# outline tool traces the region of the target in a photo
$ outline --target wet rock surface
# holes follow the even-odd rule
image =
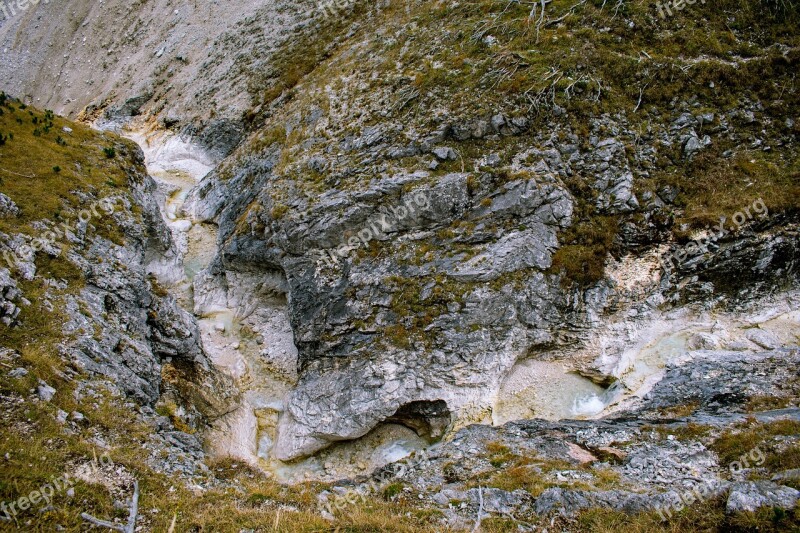
[[[660,511],[668,517],[689,497],[699,501],[725,496],[728,512],[754,511],[762,507],[794,508],[798,491],[777,481],[738,482],[736,471],[722,464],[717,453],[707,445],[726,428],[745,423],[749,416],[763,424],[778,421],[800,421],[800,410],[796,407],[782,410],[731,414],[735,409],[721,411],[717,396],[701,392],[715,388],[708,375],[726,382],[741,404],[763,395],[780,396],[786,377],[752,387],[753,374],[761,374],[779,359],[789,369],[800,362],[800,353],[796,349],[754,354],[751,368],[735,365],[736,355],[724,352],[705,352],[703,356],[671,369],[636,410],[592,421],[560,421],[524,420],[495,427],[472,425],[457,432],[452,438],[405,461],[389,465],[373,475],[383,483],[402,483],[415,495],[416,504],[441,510],[452,524],[474,521],[480,506],[478,486],[482,486],[483,511],[490,515],[511,517],[523,523],[526,516],[574,516],[583,509],[606,508],[630,514]],[[662,398],[678,384],[698,394],[665,404]],[[695,407],[691,415],[674,418],[666,408],[689,403]],[[687,427],[709,427],[710,434],[675,438]],[[770,453],[781,453],[777,450],[764,450],[760,462],[750,457],[752,477]],[[516,483],[520,489],[499,490],[493,486],[514,487]],[[600,479],[614,479],[609,486]]]

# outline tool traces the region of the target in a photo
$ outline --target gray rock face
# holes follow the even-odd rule
[[[439,159],[444,161],[449,160],[455,160],[457,157],[457,155],[453,149],[448,147],[440,147],[433,150],[434,155]]]
[[[771,350],[779,347],[781,343],[779,339],[777,339],[773,333],[759,329],[752,329],[747,331],[746,335],[747,339],[756,344],[762,348]]]
[[[692,363],[671,369],[646,397],[653,407],[664,408],[700,402],[704,411],[715,413],[731,413],[742,412],[748,397],[756,395],[786,395],[781,390],[784,383],[790,382],[800,371],[800,354],[796,350],[778,350],[756,354],[747,354],[739,352],[712,352]]]
[[[240,121],[228,119],[217,119],[203,123],[200,128],[192,127],[186,128],[184,132],[197,140],[198,144],[202,147],[213,157],[217,160],[222,160],[227,156],[238,146],[245,134],[245,126]]]
[[[511,492],[494,488],[479,489],[471,489],[466,493],[467,497],[473,505],[480,506],[482,501],[482,508],[484,512],[498,514],[508,514],[525,505],[530,505],[532,499],[528,493],[522,490],[519,490]]]
[[[103,6],[81,1],[69,6],[31,3],[28,17],[13,17],[0,25],[0,40],[7,51],[0,60],[0,68],[7,92],[28,95],[41,106],[73,118],[83,112],[90,117],[106,114],[111,121],[154,120],[170,127],[181,127],[218,156],[226,155],[239,142],[243,129],[240,121],[244,111],[251,109],[252,87],[263,85],[271,70],[271,57],[276,47],[288,39],[296,39],[299,31],[323,13],[317,4],[304,0],[264,5],[242,0],[235,3],[179,6],[161,0],[143,10],[124,2],[113,0]],[[74,15],[83,22],[67,28],[55,35],[50,30]],[[128,26],[126,22],[138,18],[153,31],[141,32]],[[159,80],[170,79],[168,91],[157,90]],[[231,63],[241,50],[256,50],[260,53],[248,53]],[[80,53],[73,51],[75,42],[84,44]]]
[[[778,284],[794,282],[793,265],[800,253],[800,244],[794,237],[798,223],[775,219],[775,225],[761,233],[748,231],[737,237],[726,237],[716,243],[711,255],[702,254],[688,259],[679,265],[667,264],[667,277],[671,277],[669,285],[665,286],[667,300],[674,303],[700,301],[708,298],[711,291],[738,293],[740,298],[752,298]],[[678,283],[680,279],[685,279],[685,283]]]
[[[43,401],[48,402],[54,397],[56,393],[56,389],[50,386],[42,380],[37,388],[37,394],[39,398]]]
[[[717,465],[715,456],[700,443],[685,443],[675,440],[667,440],[666,442],[638,444],[626,451],[630,452],[622,471],[631,479],[639,479],[644,483],[661,487],[667,489],[676,489],[682,486],[684,481],[688,479],[714,479]]]
[[[658,501],[651,496],[624,491],[595,491],[567,490],[559,488],[553,488],[545,490],[540,497],[536,499],[535,512],[541,515],[549,515],[555,513],[571,516],[582,510],[599,507],[612,509],[618,511],[623,511],[631,514],[651,510],[654,504]]]
[[[193,211],[219,217],[221,239],[228,242],[211,273],[260,264],[264,272],[277,270],[286,276],[291,318],[304,375],[290,396],[279,427],[275,456],[284,460],[310,454],[337,440],[355,439],[411,402],[441,400],[460,417],[466,410],[479,411],[478,398],[484,397],[516,359],[533,343],[547,341],[546,322],[558,315],[559,292],[548,288],[556,280],[538,273],[549,267],[553,250],[557,247],[556,232],[571,223],[572,203],[569,194],[551,180],[520,180],[492,189],[487,177],[484,195],[476,197],[468,187],[469,174],[451,173],[425,188],[426,173],[380,179],[357,193],[331,192],[318,199],[313,211],[306,211],[301,197],[287,201],[291,212],[277,222],[266,217],[249,223],[267,228],[264,238],[235,234],[231,225],[248,199],[230,201],[228,192],[237,180],[224,185],[211,174],[193,193]],[[390,307],[399,296],[385,281],[399,274],[415,284],[437,272],[460,282],[485,281],[528,269],[535,275],[520,292],[479,290],[466,294],[462,305],[452,305],[427,328],[439,347],[432,351],[414,347],[385,347],[388,359],[367,357],[368,352],[385,341],[378,332],[399,320]],[[526,229],[486,233],[484,250],[471,259],[435,254],[425,266],[400,269],[392,258],[365,262],[358,257],[358,249],[374,241],[396,240],[414,248],[416,235],[425,236],[460,219],[478,219],[489,215],[493,221],[521,224]],[[497,324],[494,333],[453,334],[453,330],[476,324]],[[365,315],[374,315],[375,325],[361,332],[352,323]],[[257,201],[273,206],[271,198],[263,194]],[[347,301],[344,290],[357,292],[357,298]],[[470,367],[488,369],[475,376]],[[492,205],[481,201],[488,194]]]
[[[161,358],[170,357],[183,360],[206,367],[208,363],[201,347],[199,329],[193,317],[179,307],[172,296],[163,298],[155,299],[149,313],[148,320],[151,330],[150,342],[154,353]]]
[[[725,509],[730,513],[747,511],[753,512],[762,507],[772,507],[787,510],[793,509],[800,498],[800,491],[790,487],[783,486],[768,482],[742,482],[732,484]]]
[[[15,324],[21,310],[20,306],[29,305],[29,302],[23,296],[15,280],[10,276],[10,272],[5,268],[0,267],[0,321],[7,326],[11,326]]]
[[[70,319],[64,326],[65,333],[74,335],[75,341],[64,346],[65,353],[88,371],[106,376],[116,382],[128,394],[147,405],[158,400],[161,377],[159,358],[154,350],[164,349],[167,336],[180,328],[180,321],[169,330],[157,319],[171,304],[170,319],[181,316],[173,302],[159,302],[150,291],[145,269],[147,253],[163,253],[171,244],[168,230],[164,226],[153,195],[155,185],[152,179],[139,171],[133,171],[129,176],[133,204],[121,198],[121,208],[114,212],[115,219],[129,238],[123,247],[99,237],[78,240],[67,256],[90,282],[79,294],[68,296],[66,305]],[[145,225],[138,224],[132,213],[133,205],[140,206]],[[142,154],[134,154],[139,164],[143,164]],[[181,341],[173,338],[171,343],[179,345]],[[80,308],[89,309],[88,313],[81,312]],[[196,345],[191,353],[196,353],[199,349]]]
[[[588,288],[563,288],[561,278],[550,271],[560,236],[574,221],[575,199],[563,183],[576,174],[588,175],[598,211],[612,216],[641,211],[643,223],[624,226],[618,238],[620,254],[637,252],[663,238],[658,211],[677,198],[677,191],[662,190],[643,207],[633,192],[635,175],[643,169],[627,155],[624,128],[606,116],[593,121],[588,150],[582,150],[578,137],[538,134],[532,142],[492,159],[493,164],[435,176],[426,171],[386,171],[395,159],[417,155],[451,165],[450,144],[493,134],[510,139],[526,129],[526,122],[498,114],[480,119],[453,120],[411,138],[397,135],[403,125],[386,122],[329,142],[312,137],[294,164],[305,173],[311,168],[326,175],[325,193],[315,195],[302,190],[302,184],[282,177],[275,145],[244,158],[226,181],[213,172],[192,192],[189,210],[200,219],[218,222],[220,249],[216,262],[199,278],[212,285],[238,271],[259,272],[265,278],[282,277],[298,354],[300,381],[287,398],[274,449],[276,458],[290,460],[316,452],[334,442],[358,438],[414,402],[444,401],[455,420],[484,420],[500,381],[518,360],[543,351],[586,342],[590,329],[615,307],[671,305],[690,299],[705,300],[716,290],[734,294],[748,283],[729,274],[751,267],[754,280],[790,267],[796,246],[787,236],[768,231],[769,239],[750,234],[725,240],[704,264],[687,262],[675,268],[637,304],[606,279]],[[662,134],[664,143],[678,145],[682,136],[700,125],[690,113]],[[717,350],[723,341],[699,334],[692,342],[695,349]],[[652,166],[657,151],[646,149],[641,156]],[[293,128],[312,117],[294,116],[287,124]]]
[[[529,268],[534,268],[541,271],[547,269],[551,264],[552,255],[558,245],[555,230],[542,224],[538,224],[534,227],[521,232],[516,232],[505,235],[497,242],[487,247],[486,251],[462,264],[458,265],[453,273],[454,278],[467,281],[490,281],[499,277],[503,274],[518,271]]]
[[[624,412],[599,420],[563,421],[524,420],[497,427],[474,425],[463,428],[446,441],[398,464],[388,465],[373,474],[387,482],[408,484],[421,501],[456,519],[473,522],[480,506],[476,482],[482,485],[483,511],[525,521],[525,517],[573,516],[585,509],[604,508],[631,514],[645,512],[658,513],[664,520],[695,502],[727,497],[726,512],[754,511],[762,507],[794,508],[800,492],[778,483],[795,477],[791,471],[775,477],[776,481],[729,481],[733,468],[721,468],[717,455],[705,446],[700,436],[681,440],[670,434],[671,428],[706,427],[716,436],[727,428],[753,418],[760,422],[800,420],[800,410],[795,408],[761,413],[732,413],[733,408],[714,415],[718,400],[709,392],[722,382],[733,382],[743,403],[754,397],[781,393],[781,378],[765,382],[760,389],[751,385],[777,364],[789,364],[788,375],[794,372],[800,356],[796,351],[776,351],[756,357],[753,367],[747,369],[728,352],[703,352],[704,358],[690,359],[681,366],[667,369],[662,391],[644,399],[634,412]],[[708,388],[708,392],[696,395],[697,412],[680,420],[665,418],[662,395],[688,379],[685,388]],[[512,481],[549,484],[536,498],[523,490],[506,491],[492,487],[496,481],[506,484]],[[597,488],[597,471],[614,472],[618,480],[613,488]],[[773,449],[765,444],[762,451],[767,456],[781,451],[781,444]],[[764,475],[755,462],[747,475]],[[749,373],[758,376],[742,381]],[[711,376],[715,381],[701,386]],[[793,435],[788,442],[797,442]]]
[[[17,216],[19,213],[19,209],[15,203],[9,197],[2,193],[0,193],[0,217],[5,218],[9,218]]]
[[[287,274],[296,344],[301,350],[301,361],[313,361],[289,398],[287,410],[280,423],[275,453],[282,460],[310,454],[336,440],[357,438],[410,402],[444,400],[451,411],[462,411],[486,392],[540,334],[546,315],[555,316],[555,303],[543,301],[533,283],[515,297],[511,293],[481,290],[467,296],[463,305],[439,317],[428,331],[430,335],[440,337],[441,348],[432,350],[388,348],[389,359],[358,358],[382,339],[376,334],[353,331],[350,326],[362,313],[378,312],[378,322],[391,319],[386,307],[398,296],[387,290],[382,280],[397,271],[390,260],[375,264],[358,263],[348,255],[331,271],[306,259],[273,258]],[[449,223],[457,216],[475,216],[484,209],[467,192],[466,175],[455,174],[447,176],[430,189],[415,189],[392,205],[388,193],[405,180],[379,184],[358,196],[361,200],[342,216],[322,215],[341,200],[336,196],[326,199],[319,210],[321,220],[312,222],[286,221],[271,240],[274,245],[287,250],[306,248],[305,257],[316,255],[311,243],[335,243],[338,236],[368,228],[373,217],[384,222],[383,213],[394,224],[377,238],[402,238],[412,232]],[[486,251],[469,260],[436,259],[424,269],[430,272],[440,271],[458,280],[489,280],[524,269],[545,270],[556,245],[555,230],[569,221],[571,210],[568,195],[554,187],[543,186],[544,193],[517,185],[524,193],[516,199],[505,191],[495,217],[518,216],[529,228],[521,232],[510,232],[485,246]],[[463,325],[491,323],[500,327],[496,334],[453,335],[453,330]],[[350,352],[354,355],[333,368],[312,354],[326,351],[333,354]],[[338,342],[322,350],[319,344],[320,327],[339,332]],[[364,296],[341,307],[343,287],[359,288]],[[407,217],[395,217],[395,206],[408,206]],[[462,363],[467,360],[473,368],[487,369],[477,375]],[[543,310],[533,312],[527,302],[536,301]],[[277,237],[290,235],[295,247]],[[413,280],[420,272],[407,271]],[[424,195],[419,203],[415,194]]]
[[[691,158],[696,154],[712,144],[711,138],[707,135],[702,138],[698,137],[694,131],[692,134],[684,144],[684,154],[687,158]]]
[[[46,280],[47,285],[65,290],[63,296],[43,295],[49,305],[63,307],[67,321],[59,325],[67,339],[53,349],[91,376],[103,376],[141,404],[151,405],[161,397],[162,362],[168,359],[178,360],[187,370],[187,388],[196,387],[195,396],[200,409],[207,407],[208,416],[223,414],[224,405],[236,395],[231,383],[215,378],[208,360],[201,347],[198,328],[192,317],[179,308],[174,298],[156,295],[147,274],[147,263],[154,256],[171,253],[172,242],[170,233],[163,221],[155,198],[156,184],[144,171],[144,160],[141,150],[133,150],[127,145],[118,145],[117,154],[131,163],[128,172],[128,187],[114,198],[113,222],[125,235],[125,243],[117,244],[90,230],[87,224],[98,224],[95,220],[75,224],[63,237],[37,253],[61,257],[75,266],[87,282],[81,288],[71,287],[61,280]],[[13,327],[22,307],[28,304],[8,270],[0,267],[0,320]],[[36,274],[35,256],[15,261],[16,275],[32,278]],[[21,236],[0,236],[0,248],[14,250],[27,240]],[[45,383],[38,387],[38,396],[45,401],[51,399],[55,391]],[[218,387],[217,400],[202,402],[203,395],[214,396],[206,388]],[[89,193],[81,193],[86,206],[100,200]],[[63,211],[61,215],[74,220],[77,214]],[[198,383],[191,384],[192,375],[198,379]]]
[[[705,333],[700,333],[693,336],[689,341],[688,348],[695,350],[716,350],[720,348],[720,339],[713,334]]]
[[[12,370],[8,372],[9,377],[14,378],[20,378],[25,376],[28,375],[28,371],[24,368],[20,367],[18,368],[12,369]]]
[[[634,177],[628,165],[623,144],[615,138],[607,138],[596,143],[596,149],[584,164],[583,168],[594,170],[599,175],[594,186],[601,193],[597,201],[599,208],[610,212],[627,212],[635,210],[638,206],[638,201],[633,193],[633,183]]]

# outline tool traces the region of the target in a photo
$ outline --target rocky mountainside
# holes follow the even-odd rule
[[[18,507],[0,527],[82,530],[89,521],[81,513],[126,520],[134,479],[142,491],[137,526],[146,531],[430,530],[515,531],[787,530],[800,527],[800,381],[798,260],[800,256],[800,93],[795,81],[800,54],[800,15],[794,2],[655,4],[641,2],[509,1],[403,2],[152,3],[37,3],[4,20],[0,114],[0,335],[4,424],[2,498]],[[65,472],[79,483],[30,511],[18,499]]]
[[[166,127],[191,133],[202,146],[217,157],[225,156],[242,137],[244,115],[254,107],[253,80],[269,75],[271,55],[295,32],[306,25],[318,9],[312,1],[257,3],[246,1],[216,3],[134,2],[112,1],[103,3],[72,1],[68,2],[32,2],[23,9],[12,9],[0,24],[0,38],[3,51],[0,67],[6,91],[71,118],[81,117],[90,120],[136,116],[141,120],[140,126]]]

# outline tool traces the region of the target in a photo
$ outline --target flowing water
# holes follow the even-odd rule
[[[516,364],[502,384],[493,411],[493,424],[498,425],[515,420],[538,418],[549,420],[556,420],[574,418],[588,418],[599,414],[613,399],[614,391],[604,389],[590,380],[570,371],[562,363],[527,360]]]

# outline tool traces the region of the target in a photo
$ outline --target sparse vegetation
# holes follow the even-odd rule
[[[609,7],[606,3],[554,1],[533,17],[530,5],[482,0],[459,6],[443,3],[412,2],[401,9],[392,6],[372,14],[376,23],[404,39],[372,41],[360,31],[346,35],[348,17],[364,16],[366,7],[358,3],[352,13],[328,26],[310,42],[300,39],[278,52],[275,71],[252,87],[258,102],[270,102],[302,81],[306,89],[302,98],[295,96],[281,101],[292,112],[307,110],[320,87],[343,76],[353,76],[364,82],[343,88],[338,97],[354,108],[372,109],[364,103],[369,95],[387,91],[402,99],[402,105],[388,106],[389,115],[426,129],[427,110],[442,104],[453,117],[487,116],[504,109],[525,110],[534,130],[553,128],[574,133],[585,151],[590,136],[612,134],[589,127],[598,116],[624,114],[632,130],[647,131],[655,121],[673,120],[676,102],[695,99],[718,114],[741,107],[744,101],[772,102],[763,112],[773,120],[772,136],[781,126],[782,117],[798,115],[798,93],[787,85],[798,62],[798,11],[793,1],[780,9],[733,0],[717,5],[698,5],[661,21],[651,3],[633,2]],[[659,148],[658,168],[636,173],[636,189],[654,191],[666,184],[680,185],[673,226],[679,234],[684,223],[695,229],[732,214],[760,193],[772,211],[792,210],[798,193],[797,156],[780,151],[741,153],[732,159],[725,157],[726,141],[720,137],[706,153],[687,161],[679,146]],[[599,212],[589,176],[575,173],[565,183],[577,200],[573,226],[559,236],[561,247],[555,255],[551,272],[563,274],[565,284],[588,286],[600,280],[620,226],[633,218]],[[278,175],[316,195],[332,186],[357,189],[366,175],[358,166],[332,180],[329,170],[319,173],[296,167],[294,160],[302,160],[303,143],[321,132],[296,127],[287,140],[282,119],[276,115],[254,146],[258,150],[279,140],[283,146]],[[442,162],[432,173],[433,177],[473,167],[479,158],[514,138],[471,140],[458,143],[459,160]],[[344,138],[360,134],[349,124],[333,124],[327,126],[325,136]],[[425,157],[407,157],[397,161],[400,167],[428,168]],[[739,133],[760,135],[757,124],[737,124]],[[775,41],[789,47],[786,55],[768,46]],[[567,111],[557,119],[549,113],[557,105]],[[636,149],[637,137],[626,148],[630,159]],[[385,117],[366,117],[364,124],[377,123]],[[721,13],[736,13],[732,20],[723,20]],[[358,78],[370,69],[380,75]],[[472,176],[469,190],[475,191],[476,180]],[[488,208],[490,199],[477,200]]]
[[[765,508],[756,513],[741,513],[730,515],[725,512],[725,498],[716,498],[711,500],[697,503],[677,513],[667,521],[663,521],[657,512],[628,514],[618,511],[599,509],[594,509],[582,512],[572,524],[572,531],[599,533],[617,533],[621,531],[633,533],[668,532],[680,533],[685,531],[706,532],[735,532],[740,533],[756,531],[772,532],[793,531],[800,527],[800,515],[795,510],[786,512],[777,509]]]
[[[635,168],[637,193],[655,193],[666,186],[676,190],[665,225],[679,239],[733,214],[760,196],[772,212],[797,213],[800,190],[800,160],[795,146],[765,146],[763,141],[799,132],[779,119],[800,114],[794,78],[800,63],[800,22],[795,2],[726,0],[696,4],[667,21],[658,19],[650,2],[558,1],[536,3],[478,0],[467,2],[410,2],[376,11],[371,3],[358,0],[346,15],[310,25],[278,50],[265,74],[252,76],[253,111],[244,115],[251,126],[267,124],[240,152],[245,158],[267,152],[277,160],[268,186],[272,209],[256,204],[244,208],[235,225],[237,232],[261,232],[313,209],[319,195],[327,190],[360,191],[365,182],[425,170],[424,179],[404,184],[402,192],[434,184],[448,173],[466,171],[469,206],[480,212],[468,221],[441,224],[415,239],[401,243],[373,241],[357,251],[358,261],[378,261],[390,253],[398,257],[396,274],[377,282],[392,295],[378,328],[377,313],[359,318],[351,327],[402,349],[431,346],[435,339],[429,328],[478,286],[493,291],[520,289],[530,272],[508,272],[490,282],[459,282],[426,270],[443,258],[468,261],[488,239],[525,227],[517,220],[485,220],[496,190],[516,179],[537,185],[545,177],[509,161],[530,145],[530,132],[459,141],[450,129],[444,137],[457,148],[459,159],[433,163],[412,138],[465,119],[511,113],[530,120],[532,132],[551,131],[584,152],[592,150],[591,139],[618,135],[594,123],[602,116],[641,134],[637,139],[624,139],[627,159],[635,167],[642,141],[658,146],[657,165]],[[16,349],[29,375],[13,379],[0,371],[0,406],[4,407],[0,470],[0,500],[15,498],[91,455],[97,442],[109,443],[113,460],[141,480],[144,528],[165,532],[175,516],[178,531],[441,531],[440,511],[423,507],[403,482],[389,483],[374,498],[339,511],[335,526],[320,517],[317,495],[328,486],[309,483],[286,487],[239,461],[223,460],[209,463],[208,484],[199,492],[149,467],[144,446],[153,429],[143,424],[125,400],[98,387],[88,406],[77,399],[76,370],[53,354],[62,339],[63,309],[46,307],[44,296],[78,291],[88,280],[64,255],[36,257],[37,278],[19,282],[32,305],[22,311],[25,330],[0,329],[0,345]],[[31,232],[40,220],[64,221],[88,196],[125,195],[129,184],[129,145],[114,135],[97,132],[19,103],[0,92],[0,189],[20,207],[19,217],[0,220],[2,233]],[[586,167],[545,176],[550,182],[568,189],[574,200],[573,226],[561,232],[549,275],[561,275],[566,287],[586,288],[603,279],[605,264],[620,242],[620,231],[642,214],[614,214],[598,206],[593,175]],[[535,498],[551,486],[603,491],[618,488],[626,481],[605,463],[582,464],[542,458],[493,441],[479,461],[487,470],[472,475],[453,462],[443,468],[446,480],[468,475],[467,486],[526,491]],[[663,523],[655,513],[626,514],[609,510],[586,509],[575,517],[531,517],[537,526],[574,531],[759,531],[800,530],[798,510],[728,515],[722,499],[698,503]],[[722,431],[700,424],[661,424],[644,429],[685,441],[701,441],[718,454],[724,468],[755,447],[763,447],[769,472],[800,468],[799,422],[783,420],[764,424],[753,421]],[[691,159],[679,147],[651,140],[654,122],[668,123],[688,99],[697,111],[707,107],[721,113],[757,102],[764,116],[736,123],[738,139],[715,135],[712,146]],[[60,495],[53,509],[36,517],[43,531],[81,529],[80,510],[101,516],[121,516],[104,486],[80,481],[74,501]],[[353,155],[367,128],[390,120],[407,128],[380,132],[411,150],[390,156],[379,146],[365,159]],[[781,397],[752,397],[745,409],[756,412],[796,405],[796,393]],[[53,419],[57,409],[86,411],[87,425],[68,432]],[[518,531],[520,523],[514,516],[490,516],[482,523],[484,531]],[[31,396],[41,378],[58,387],[54,403],[17,401]],[[164,400],[157,408],[179,430],[192,433],[175,404]],[[666,419],[690,417],[700,405],[692,403],[663,410]],[[325,126],[315,127],[308,118],[311,105],[326,109]],[[580,482],[562,483],[555,473],[570,470],[580,474]],[[118,228],[104,226],[96,231],[116,242],[122,238]],[[156,297],[169,295],[152,277],[148,286]],[[500,154],[497,165],[482,159],[490,152]],[[221,173],[231,172],[240,161],[229,160]],[[67,288],[52,287],[46,279],[63,280]],[[458,327],[473,333],[482,327],[468,323]],[[308,166],[307,153],[325,160]],[[322,341],[337,341],[332,333],[323,331]],[[531,8],[547,10],[537,18]]]
[[[796,405],[800,397],[800,393],[796,393],[791,396],[754,396],[749,399],[745,407],[746,411],[750,413],[754,413],[780,409],[782,409]]]
[[[800,468],[800,446],[795,437],[800,434],[800,422],[792,420],[779,420],[767,423],[748,422],[738,427],[734,427],[725,431],[711,443],[710,448],[720,456],[720,464],[726,467],[757,448],[765,455],[765,461],[763,466],[771,472]]]
[[[29,226],[31,222],[47,219],[61,223],[60,214],[81,205],[75,191],[91,191],[98,199],[111,195],[106,183],[110,178],[124,186],[129,182],[124,161],[94,156],[95,151],[111,134],[99,133],[79,124],[75,124],[55,115],[48,111],[42,112],[26,106],[25,115],[29,113],[59,130],[65,126],[72,128],[69,145],[57,142],[58,136],[40,131],[41,137],[34,136],[31,126],[17,121],[21,112],[15,109],[15,101],[7,97],[5,101],[5,112],[0,118],[0,131],[7,131],[10,138],[13,133],[13,142],[0,147],[0,191],[9,196],[21,210],[17,219],[0,219],[0,231],[7,233],[25,231],[32,235],[38,232]],[[101,227],[100,232],[106,232],[107,227]],[[115,235],[113,239],[120,240],[121,235]],[[130,142],[118,139],[121,144]]]
[[[710,434],[713,428],[706,425],[697,424],[693,422],[690,422],[685,424],[650,426],[643,427],[643,431],[653,429],[664,438],[672,436],[682,441],[702,441],[704,437]]]

